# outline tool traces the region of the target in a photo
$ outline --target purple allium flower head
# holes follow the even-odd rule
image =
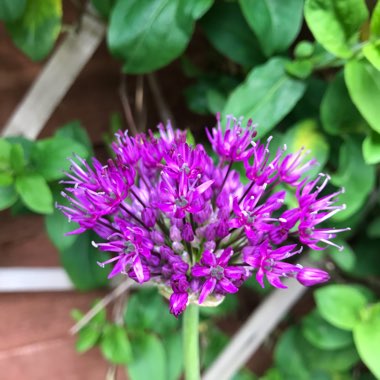
[[[259,284],[264,287],[264,277],[273,287],[286,288],[281,279],[291,277],[308,286],[327,281],[329,275],[320,269],[303,267],[294,261],[304,248],[320,250],[332,245],[342,249],[333,240],[336,234],[348,230],[325,227],[325,222],[345,207],[337,204],[337,198],[343,190],[330,194],[325,190],[329,177],[321,173],[316,179],[307,177],[308,170],[317,164],[314,159],[307,161],[304,151],[285,154],[286,145],[270,155],[270,136],[265,143],[253,140],[256,135],[256,128],[250,120],[245,128],[240,120],[228,115],[225,129],[218,114],[217,126],[207,133],[213,149],[219,159],[215,163],[202,145],[188,145],[185,131],[174,130],[170,124],[158,126],[158,133],[150,132],[133,136],[120,132],[116,133],[117,141],[111,145],[116,157],[103,165],[95,158],[88,162],[77,156],[71,160],[71,169],[63,183],[67,186],[63,195],[66,199],[65,204],[57,206],[70,221],[78,224],[70,234],[81,233],[91,228],[99,237],[93,244],[102,251],[108,252],[111,257],[100,266],[113,265],[109,277],[122,274],[140,283],[148,281],[157,285],[169,300],[171,314],[178,316],[190,302],[207,305],[221,301],[226,294],[237,292],[240,286],[254,273]],[[286,201],[289,191],[295,195],[296,205],[289,209]],[[236,170],[237,161],[244,162],[244,172]]]

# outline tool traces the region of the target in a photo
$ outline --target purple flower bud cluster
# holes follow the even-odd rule
[[[336,205],[337,197],[343,190],[326,195],[324,190],[330,177],[321,173],[313,180],[304,174],[318,163],[314,160],[307,160],[305,151],[287,154],[285,146],[270,154],[270,137],[266,142],[255,141],[256,127],[250,120],[246,126],[231,116],[227,116],[227,126],[223,130],[219,114],[216,127],[206,133],[217,158],[216,163],[201,145],[190,146],[186,141],[186,132],[173,129],[170,124],[159,126],[159,133],[140,134],[134,137],[120,131],[112,147],[116,157],[103,165],[95,158],[89,163],[78,157],[71,160],[71,170],[65,183],[68,187],[63,194],[70,206],[58,205],[67,218],[80,226],[72,234],[81,233],[91,228],[100,236],[99,242],[93,242],[94,246],[110,254],[110,259],[99,265],[113,264],[109,277],[122,273],[140,283],[149,281],[157,285],[170,299],[170,312],[176,316],[183,312],[189,302],[207,305],[219,303],[227,293],[236,293],[240,286],[254,273],[259,284],[264,287],[264,277],[274,287],[285,288],[281,278],[291,277],[308,286],[327,281],[330,275],[319,269],[307,268],[286,259],[301,253],[304,246],[318,251],[332,245],[340,249],[332,240],[337,233],[347,229],[332,229],[323,227],[323,222],[345,207]],[[244,185],[233,165],[239,161],[243,163],[248,183]],[[286,206],[285,198],[292,188],[298,203],[293,209]]]

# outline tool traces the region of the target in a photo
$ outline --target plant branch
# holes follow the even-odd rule
[[[128,298],[128,289],[127,289],[120,295],[119,295],[114,304],[113,309],[113,319],[116,325],[121,326],[125,325],[124,324],[124,320],[123,316],[125,308]],[[105,380],[117,380],[117,378],[118,370],[120,366],[115,364],[110,364],[107,370],[106,376]]]
[[[146,128],[146,124],[147,114],[144,99],[144,76],[140,75],[138,75],[136,81],[135,102],[135,107],[136,109],[138,129],[140,132],[144,132]]]
[[[132,279],[128,279],[124,281],[119,285],[110,293],[103,298],[91,309],[84,315],[82,319],[77,322],[69,331],[72,335],[77,333],[86,325],[90,322],[93,317],[110,303],[114,300],[119,297],[131,287],[133,283]]]
[[[119,93],[125,117],[129,128],[134,136],[136,136],[138,132],[136,124],[134,120],[130,105],[129,100],[127,93],[126,80],[126,76],[122,74],[122,78],[119,90]]]
[[[163,122],[164,121],[170,120],[174,127],[175,123],[173,115],[168,106],[163,96],[158,82],[154,74],[152,73],[147,75],[147,79],[158,111]]]

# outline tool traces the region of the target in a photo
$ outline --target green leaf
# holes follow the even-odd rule
[[[204,351],[203,364],[206,368],[210,366],[212,362],[216,359],[223,349],[228,343],[229,340],[227,335],[217,328],[212,326],[211,325],[207,331],[207,334],[205,338],[207,343],[205,353]]]
[[[191,146],[195,146],[196,145],[196,141],[194,136],[190,129],[186,129],[186,143]]]
[[[297,380],[312,379],[331,379],[325,372],[336,371],[344,371],[350,369],[359,359],[355,347],[352,345],[344,348],[333,350],[322,350],[315,347],[311,344],[302,336],[301,331],[297,326],[293,326],[284,333],[277,344],[275,351],[275,362],[277,367],[286,380],[291,379]]]
[[[41,175],[37,174],[28,174],[17,177],[15,183],[16,189],[22,200],[25,205],[30,209],[35,212],[44,214],[48,214],[53,212],[53,199],[51,191],[45,179]]]
[[[21,174],[24,170],[25,166],[25,162],[23,148],[21,144],[13,144],[10,153],[11,167],[16,175]]]
[[[298,60],[287,63],[285,67],[287,73],[295,77],[295,78],[304,79],[308,78],[312,73],[313,69],[313,65],[311,61],[303,59],[304,60]]]
[[[341,211],[334,216],[334,220],[340,221],[346,219],[357,212],[362,206],[366,200],[369,194],[372,190],[375,183],[375,167],[366,165],[362,156],[360,142],[351,138],[347,138],[340,150],[338,171],[331,176],[331,182],[336,186],[340,186],[345,188],[345,192],[339,195],[339,201],[347,205],[346,209]]]
[[[32,148],[35,142],[21,136],[13,136],[11,137],[7,137],[6,139],[9,143],[14,144],[19,144],[22,146],[25,162],[29,164]]]
[[[302,59],[308,58],[312,56],[315,50],[315,46],[312,42],[308,41],[304,40],[306,41],[301,41],[297,44],[295,48],[294,53],[295,58]]]
[[[341,135],[345,133],[360,131],[360,129],[364,126],[365,122],[352,102],[347,89],[344,79],[343,72],[339,72],[329,84],[322,101],[320,110],[321,112],[321,119],[323,128],[331,135]]]
[[[186,14],[190,15],[194,20],[197,20],[203,16],[210,8],[213,4],[215,0],[195,0],[191,1],[185,0],[181,0],[179,1],[183,3],[181,5],[183,8],[183,13]]]
[[[353,54],[351,50],[354,44],[358,42],[360,29],[368,17],[368,11],[364,0],[306,0],[305,7],[305,15],[306,21],[316,40],[329,51],[339,57],[344,58],[348,58]]]
[[[316,309],[302,320],[302,335],[314,346],[322,350],[334,350],[354,345],[353,344],[352,334],[350,332],[336,328],[321,317],[321,316]]]
[[[251,371],[247,369],[243,369],[235,375],[234,376],[232,379],[233,380],[257,380],[257,378]]]
[[[94,324],[90,323],[89,323],[80,330],[78,334],[75,347],[76,347],[77,352],[81,352],[79,353],[85,352],[92,348],[97,344],[102,333],[102,328],[101,330],[98,326],[94,326]]]
[[[167,359],[167,371],[168,371],[166,379],[169,380],[178,380],[182,372],[183,368],[183,355],[182,340],[182,336],[180,332],[176,334],[171,334],[164,337],[163,342],[166,351]]]
[[[354,270],[352,274],[358,277],[366,278],[370,276],[380,276],[380,257],[378,248],[380,243],[380,239],[369,239],[366,235],[353,245],[356,254],[357,260]]]
[[[11,145],[6,139],[0,138],[0,171],[7,169],[10,167],[10,155],[12,147],[12,143]]]
[[[235,78],[225,75],[206,74],[201,76],[196,83],[186,88],[184,93],[187,105],[193,112],[201,114],[207,114],[212,113],[214,114],[221,111],[226,101],[227,96],[239,83]]]
[[[33,146],[31,158],[37,171],[48,181],[60,179],[64,176],[64,170],[69,170],[70,163],[68,159],[74,152],[84,158],[88,156],[88,150],[81,144],[69,138],[57,136],[38,141]]]
[[[108,267],[102,268],[96,263],[107,260],[109,256],[93,247],[91,243],[94,240],[98,241],[99,239],[95,233],[87,231],[76,238],[73,244],[66,248],[60,250],[60,259],[63,266],[76,288],[80,290],[88,290],[98,288],[107,285],[109,281],[107,278],[110,268]]]
[[[89,155],[93,155],[94,154],[91,141],[86,129],[83,128],[79,120],[74,120],[66,124],[61,127],[56,131],[55,136],[61,137],[68,138],[82,145],[86,148]]]
[[[380,236],[380,217],[377,217],[373,220],[372,220],[368,226],[367,231],[368,237],[373,238],[379,238]]]
[[[190,110],[195,113],[203,115],[209,114],[209,111],[207,97],[207,92],[210,88],[208,84],[202,81],[199,81],[193,85],[189,86],[184,90],[184,94],[187,105]]]
[[[124,61],[123,70],[127,73],[147,73],[164,66],[182,54],[190,40],[194,27],[194,19],[187,13],[188,5],[183,1],[159,0],[146,1],[134,0],[118,0],[112,10],[108,32],[108,44],[113,54]]]
[[[75,322],[79,322],[84,316],[84,312],[83,314],[79,309],[73,309],[70,311],[70,315],[72,319],[74,319]]]
[[[134,339],[133,348],[133,360],[128,364],[127,369],[130,380],[167,380],[167,360],[164,347],[161,341],[154,335],[143,333],[145,334],[140,334]]]
[[[18,195],[13,185],[9,186],[0,186],[0,211],[12,206],[17,200],[18,199]]]
[[[314,374],[320,374],[335,371],[349,371],[356,363],[360,361],[357,351],[354,345],[352,344],[342,348],[333,350],[326,350],[317,348],[308,342],[299,331],[298,338],[298,348],[300,351],[306,365],[310,371],[310,379],[315,379],[317,378],[326,379],[326,376],[320,377],[315,376]]]
[[[337,238],[333,240],[337,244],[344,247],[344,250],[341,252],[337,251],[335,247],[328,247],[326,250],[327,252],[338,267],[342,270],[346,272],[351,273],[355,270],[357,263],[357,259],[355,254],[351,247],[345,242]]]
[[[100,343],[100,348],[103,355],[106,359],[112,363],[117,364],[129,364],[132,360],[132,349],[125,327],[113,324],[109,324],[104,327],[103,332]]]
[[[378,109],[380,94],[380,71],[364,61],[352,60],[345,65],[345,80],[352,100],[362,115],[373,129],[379,133],[380,133],[380,119],[378,116]]]
[[[181,69],[184,75],[189,78],[197,78],[201,76],[203,72],[203,70],[192,62],[191,59],[184,54],[180,58],[180,63]]]
[[[216,307],[202,307],[200,308],[200,312],[201,316],[217,316],[221,317],[223,316],[225,317],[234,312],[238,309],[238,300],[236,296],[231,294],[227,294],[221,304]]]
[[[80,236],[76,234],[64,236],[69,232],[74,230],[79,227],[77,224],[70,223],[67,218],[61,211],[56,208],[54,208],[53,214],[45,216],[45,227],[49,237],[58,250],[64,250],[69,248],[77,239]],[[52,190],[53,190],[53,195],[54,201],[62,205],[69,206],[69,203],[66,198],[62,197],[61,194],[62,186],[54,186]]]
[[[363,54],[368,61],[373,65],[375,69],[380,70],[380,46],[378,46],[378,44],[373,43],[369,43],[365,46],[364,46],[362,50]]]
[[[354,328],[354,338],[357,349],[362,360],[376,377],[376,378],[380,378],[380,363],[379,359],[380,345],[380,303],[377,303],[361,311],[361,320]]]
[[[20,19],[7,24],[7,28],[9,31],[15,44],[27,55],[33,60],[40,60],[46,57],[52,49],[60,31],[61,26],[62,10],[61,0],[27,0],[25,11]]]
[[[369,303],[368,295],[360,288],[349,285],[327,285],[315,291],[314,295],[318,311],[323,318],[335,327],[345,330],[352,330],[359,320],[360,314],[360,310]]]
[[[371,165],[372,164],[376,164],[380,162],[380,134],[375,132],[376,131],[371,131],[373,132],[364,139],[362,148],[363,150],[363,156],[366,163]]]
[[[118,131],[123,130],[125,129],[123,125],[123,120],[121,114],[118,112],[113,112],[112,114],[111,112],[109,119],[109,123],[107,131],[103,133],[102,138],[103,142],[106,146],[108,152],[110,156],[114,156],[114,153],[111,147],[111,146],[115,139],[115,135]]]
[[[309,176],[319,173],[327,161],[329,154],[329,145],[325,137],[319,130],[317,122],[312,119],[308,120],[303,120],[287,131],[283,138],[283,142],[286,143],[289,152],[295,152],[303,148],[311,151],[310,156],[318,160],[319,166],[307,172]]]
[[[303,0],[290,0],[286,1],[270,0],[240,0],[239,2],[246,20],[258,38],[264,53],[269,57],[276,53],[286,50],[291,44],[299,33],[302,22],[302,18]]]
[[[264,376],[259,378],[259,380],[284,380],[284,378],[281,373],[281,371],[277,368],[271,368],[265,372]]]
[[[125,324],[131,331],[148,329],[162,335],[173,332],[178,326],[178,320],[176,319],[169,313],[167,304],[163,300],[162,296],[158,293],[156,289],[141,289],[131,296],[128,303],[124,317]]]
[[[319,111],[321,102],[326,90],[327,86],[325,81],[316,78],[312,76],[305,80],[306,89],[304,94],[297,104],[286,118],[285,122],[290,124],[290,125],[298,123],[301,119],[319,118],[320,110]]]
[[[371,16],[370,27],[370,34],[368,44],[363,47],[362,51],[364,55],[371,64],[378,70],[380,70],[380,47],[379,43],[380,35],[380,4],[378,1],[373,11]]]
[[[266,63],[253,69],[249,74],[245,81],[232,92],[223,111],[224,114],[232,114],[238,117],[253,118],[254,122],[259,124],[258,135],[262,136],[269,132],[281,119],[289,113],[302,96],[305,90],[305,83],[290,77],[285,73],[285,65],[287,61],[281,58],[274,58]]]
[[[380,4],[378,1],[374,8],[371,16],[370,25],[370,38],[371,36],[374,40],[375,39],[380,37]]]
[[[13,175],[10,173],[4,172],[0,172],[0,187],[9,186],[13,184],[14,180]]]
[[[102,307],[93,317],[91,320],[91,321],[92,324],[96,324],[98,326],[104,326],[105,322],[106,324],[107,316],[107,311],[105,307]],[[92,307],[96,306],[100,301],[101,300],[97,299],[92,303]]]
[[[276,366],[284,377],[284,379],[291,379],[298,380],[309,379],[309,371],[306,366],[304,359],[297,345],[299,341],[298,336],[299,334],[295,326],[283,333],[276,345],[274,353],[274,359]]]
[[[109,17],[116,0],[91,0],[91,2],[94,7],[99,13],[103,18],[108,19]]]
[[[242,14],[238,4],[234,3],[217,1],[210,11],[202,18],[201,22],[202,28],[207,38],[214,48],[222,54],[226,56],[233,61],[247,67],[251,67],[263,62],[264,60],[257,38],[250,29]]]
[[[225,95],[219,91],[215,89],[208,89],[206,93],[206,100],[208,104],[208,108],[211,113],[215,114],[219,112],[223,109],[226,103],[227,99]]]
[[[7,22],[16,20],[17,19],[23,14],[25,8],[26,2],[26,0],[4,0],[0,1],[0,20]]]

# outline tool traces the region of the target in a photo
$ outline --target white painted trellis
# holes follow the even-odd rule
[[[48,120],[78,76],[83,67],[90,59],[104,37],[105,31],[105,26],[91,11],[84,14],[80,30],[69,34],[57,49],[12,115],[2,132],[3,136],[22,135],[30,139],[36,139]],[[288,290],[274,290],[253,313],[232,339],[228,345],[203,376],[203,380],[229,380],[237,371],[241,369],[293,305],[297,302],[306,290],[295,281],[288,280]],[[0,292],[68,291],[74,288],[63,268],[0,268]]]

